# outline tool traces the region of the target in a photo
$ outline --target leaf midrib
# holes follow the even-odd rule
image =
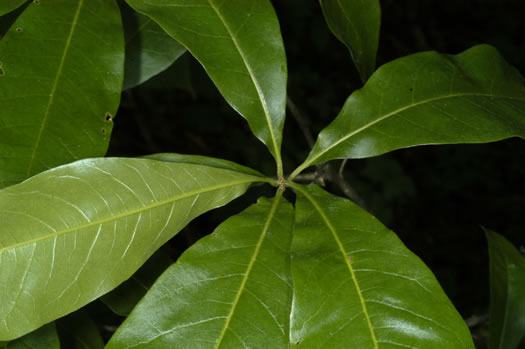
[[[231,38],[245,66],[248,71],[250,78],[257,92],[258,97],[262,107],[268,127],[278,167],[278,171],[282,172],[282,166],[279,149],[273,127],[272,126],[270,114],[265,100],[262,93],[261,88],[255,78],[254,73],[244,53],[232,32],[229,26],[220,12],[214,4],[212,0],[208,0],[208,2],[224,26]],[[283,173],[278,173],[278,176],[281,177]]]
[[[75,231],[79,231],[87,228],[118,220],[125,217],[130,216],[178,201],[179,200],[209,192],[237,185],[262,181],[266,181],[263,179],[258,179],[255,177],[252,178],[231,182],[219,185],[213,186],[183,194],[169,199],[159,201],[153,204],[143,206],[143,207],[124,212],[116,215],[93,221],[85,224],[55,232],[33,239],[32,239],[19,243],[0,248],[0,254],[6,251],[11,250],[52,238]]]
[[[372,341],[375,349],[379,349],[378,343],[370,317],[365,301],[362,294],[361,288],[358,282],[356,277],[355,272],[348,258],[343,245],[339,238],[336,230],[322,208],[310,194],[305,190],[301,186],[294,183],[288,184],[296,190],[300,191],[311,203],[317,211],[326,225],[330,231],[341,253],[347,267],[351,275],[352,280],[357,293],[358,294],[363,313],[366,319]]]
[[[449,98],[453,98],[469,96],[482,97],[517,100],[525,103],[525,98],[520,98],[516,97],[495,95],[476,93],[460,93],[458,94],[450,94],[445,96],[441,96],[423,100],[397,109],[384,115],[377,119],[372,121],[349,133],[318,153],[314,156],[308,159],[300,166],[297,169],[290,177],[292,179],[304,169],[309,166],[325,154],[343,142],[374,125],[395,115],[409,109],[428,103]]]
[[[36,154],[41,142],[42,135],[46,126],[51,107],[54,101],[55,94],[60,77],[62,74],[63,67],[68,51],[70,47],[74,31],[78,23],[78,19],[84,0],[79,0],[77,8],[71,24],[71,27],[57,71],[49,97],[49,100],[45,110],[44,114],[33,150],[30,161],[27,168],[26,177],[30,176],[35,160]]]
[[[219,348],[228,328],[241,296],[245,289],[247,282],[252,270],[262,245],[267,234],[266,234],[273,219],[276,213],[280,200],[282,197],[282,190],[278,190],[275,198],[262,230],[258,241],[251,257],[244,276],[242,280],[234,300],[232,306],[217,342],[214,348]]]

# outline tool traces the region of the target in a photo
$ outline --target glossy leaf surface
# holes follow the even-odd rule
[[[278,21],[270,2],[266,0],[234,0],[224,1],[176,0],[167,2],[162,0],[126,0],[134,9],[151,17],[167,32],[190,51],[201,63],[225,98],[248,122],[252,131],[261,141],[267,145],[279,164],[281,163],[280,150],[285,112],[287,71],[285,54]]]
[[[182,55],[186,50],[184,47],[172,38],[150,18],[137,12],[130,8],[124,3],[120,3],[123,21],[125,38],[125,69],[123,89],[129,89],[142,83],[166,69]]]
[[[525,335],[525,256],[521,255],[515,247],[503,237],[495,232],[487,231],[486,234],[489,246],[490,266],[490,280],[491,302],[489,328],[490,332],[489,341],[489,349],[495,349],[518,348],[520,341]]]
[[[76,309],[114,288],[133,274],[152,254],[155,250],[182,229],[190,220],[204,212],[223,205],[242,194],[250,184],[264,179],[236,172],[197,165],[170,163],[144,159],[105,158],[83,160],[47,171],[18,184],[0,191],[0,259],[2,266],[0,273],[0,300],[0,341],[15,338]]]
[[[16,9],[26,2],[28,0],[2,0],[0,3],[0,16],[4,15]]]
[[[376,54],[378,46],[381,16],[381,11],[379,0],[320,0],[324,15],[329,27],[334,34],[349,50],[355,65],[359,72],[363,82],[367,80],[373,72],[375,68]]]
[[[36,349],[34,348],[43,349],[60,349],[60,345],[59,338],[57,333],[55,323],[50,323],[16,340],[10,342],[1,347],[4,349]]]
[[[174,261],[162,250],[157,250],[134,275],[116,288],[116,289],[101,297],[101,301],[107,306],[116,314],[122,316],[128,316],[136,305],[152,286],[155,281]]]
[[[525,81],[517,70],[504,61],[494,48],[484,45],[472,48],[456,56],[429,52],[419,53],[396,60],[381,67],[376,71],[362,89],[355,92],[349,97],[338,117],[321,132],[311,153],[301,168],[339,158],[360,158],[374,156],[397,149],[424,144],[467,143],[489,142],[515,136],[525,137]]]
[[[291,317],[291,341],[297,348],[381,348],[462,349],[474,347],[467,327],[442,290],[432,273],[417,256],[410,252],[396,236],[373,217],[350,201],[327,193],[316,186],[295,186],[298,195],[296,205],[296,220],[292,245],[292,270],[294,289],[294,300]]]
[[[82,158],[102,155],[106,152],[112,128],[112,118],[119,104],[123,73],[124,53],[120,12],[116,2],[101,0],[57,0],[52,2],[46,1],[31,1],[0,42],[0,188],[17,183],[41,171]]]
[[[290,272],[289,248],[292,236],[293,210],[291,204],[282,199],[280,193],[273,200],[261,198],[258,203],[221,224],[212,235],[207,236],[188,249],[175,264],[162,275],[113,337],[107,348],[232,348],[288,348],[289,322],[292,291]]]

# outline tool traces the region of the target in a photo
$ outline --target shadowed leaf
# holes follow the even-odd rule
[[[518,348],[520,341],[525,335],[525,256],[521,255],[515,247],[502,236],[494,232],[486,230],[486,235],[489,247],[490,265],[490,282],[491,300],[489,329],[490,333],[489,340],[489,349],[497,349]]]
[[[60,345],[59,338],[57,333],[56,328],[54,323],[50,323],[16,340],[10,342],[1,347],[7,349],[36,349],[34,348],[43,349],[60,349]]]
[[[338,39],[349,49],[350,53],[363,82],[367,80],[373,72],[375,68],[376,54],[378,46],[381,14],[381,10],[379,0],[320,0],[325,18],[331,30]]]
[[[139,85],[168,68],[172,64],[187,50],[171,37],[150,18],[141,14],[136,12],[123,2],[119,2],[122,14],[123,20],[125,40],[125,68],[123,88],[125,90]]]

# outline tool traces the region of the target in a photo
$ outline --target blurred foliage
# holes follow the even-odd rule
[[[523,212],[525,205],[525,165],[525,142],[516,138],[492,144],[418,147],[398,151],[375,158],[348,161],[343,172],[346,179],[364,200],[366,208],[396,232],[408,247],[429,265],[464,318],[483,318],[488,312],[489,291],[487,245],[480,225],[499,232],[519,247],[525,245],[525,223]],[[143,85],[125,92],[115,124],[109,156],[135,156],[158,152],[172,152],[207,155],[235,161],[271,175],[275,172],[272,158],[266,149],[250,132],[246,122],[225,102],[197,62],[186,53],[175,65]],[[405,55],[424,50],[457,53],[477,43],[488,43],[498,48],[507,60],[525,72],[525,2],[517,0],[478,0],[454,1],[382,0],[382,24],[378,58],[379,65]],[[330,32],[316,0],[273,0],[280,21],[288,60],[288,94],[300,111],[304,123],[314,136],[336,116],[349,94],[362,85],[347,50]],[[272,191],[264,187],[257,187],[228,207],[213,211],[199,218],[164,247],[176,258],[187,246],[208,233],[225,218],[249,205],[260,193],[270,195]],[[289,173],[306,157],[309,147],[295,120],[288,114],[283,145],[285,173]],[[486,339],[486,320],[472,322],[474,338],[482,344]],[[342,196],[339,187],[328,184],[327,189]]]

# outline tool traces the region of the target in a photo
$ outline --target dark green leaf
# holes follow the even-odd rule
[[[294,300],[291,317],[291,342],[301,348],[390,348],[459,349],[474,348],[469,330],[444,293],[434,276],[421,260],[409,251],[395,235],[369,214],[348,200],[336,197],[315,186],[292,185],[297,190],[296,221],[292,246],[292,272],[294,287]]]
[[[104,348],[104,342],[96,323],[92,320],[90,316],[84,309],[80,309],[57,321],[57,327],[61,342],[63,348],[88,349],[100,349]]]
[[[255,135],[268,147],[278,163],[278,172],[282,176],[282,167],[280,150],[285,113],[287,69],[284,48],[277,18],[269,0],[231,0],[225,1],[175,0],[168,2],[160,0],[126,0],[134,9],[151,17],[169,34],[188,49],[202,64],[225,98],[248,122]]]
[[[381,11],[379,0],[320,0],[325,18],[331,30],[338,39],[346,45],[359,72],[363,83],[368,79],[375,69],[376,55],[378,46],[381,15]]]
[[[229,170],[254,176],[258,176],[263,177],[263,175],[257,171],[245,166],[226,160],[215,158],[197,155],[193,155],[172,153],[157,153],[149,155],[143,157],[145,158],[168,162],[194,164]]]
[[[125,52],[126,56],[123,89],[128,89],[140,84],[168,68],[174,62],[187,50],[171,37],[150,18],[136,12],[123,2],[120,3],[124,28],[125,40]]]
[[[81,158],[105,155],[112,127],[112,118],[118,107],[122,82],[124,56],[123,41],[120,13],[116,2],[103,0],[57,0],[53,2],[47,1],[31,2],[11,27],[0,43],[0,188],[17,183],[41,171]]]
[[[518,348],[520,341],[525,335],[525,257],[519,253],[517,249],[501,235],[491,231],[486,231],[486,235],[489,247],[490,265],[490,282],[491,300],[489,330],[490,330],[489,345],[489,349],[511,349]]]
[[[8,343],[2,348],[13,349],[60,349],[60,344],[55,325],[54,323],[50,323],[14,341]]]
[[[517,70],[508,64],[493,47],[484,45],[472,48],[456,56],[428,52],[411,55],[382,66],[376,71],[362,89],[355,92],[349,97],[338,117],[320,133],[318,140],[304,164],[294,172],[294,176],[307,166],[339,158],[360,158],[374,156],[397,149],[424,144],[471,143],[489,142],[515,136],[525,137],[525,81]]]
[[[263,198],[257,203],[238,215],[232,217],[219,226],[213,234],[204,238],[187,250],[176,263],[161,276],[110,341],[107,348],[126,348],[130,347],[151,348],[289,348],[289,317],[292,298],[292,288],[289,265],[289,248],[292,236],[293,206],[282,199],[281,191],[273,200]]]
[[[2,0],[0,3],[0,16],[2,16],[16,9],[26,2],[28,0]]]
[[[77,309],[114,288],[129,277],[152,255],[155,250],[182,229],[190,220],[204,212],[223,205],[245,192],[251,183],[271,180],[231,171],[198,165],[172,163],[143,159],[104,158],[83,160],[47,171],[18,184],[0,191],[0,256],[2,263],[0,278],[0,340],[9,340],[20,336],[46,323]]]
[[[115,314],[123,316],[128,316],[135,306],[151,287],[155,281],[174,261],[162,250],[157,250],[138,271],[134,273],[132,277],[120,285],[114,290],[107,294],[101,297],[101,301],[109,307]]]

